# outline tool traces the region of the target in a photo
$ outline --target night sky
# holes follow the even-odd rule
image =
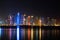
[[[26,13],[28,15],[43,16],[44,18],[45,16],[56,17],[60,17],[60,11],[59,2],[56,0],[23,0],[25,1],[21,0],[23,1],[17,0],[12,1],[14,0],[10,0],[6,1],[8,0],[3,1],[3,0],[2,1],[0,0],[0,16],[4,17],[3,18],[7,17],[7,15],[12,14],[17,14],[15,13],[19,12],[23,14]]]

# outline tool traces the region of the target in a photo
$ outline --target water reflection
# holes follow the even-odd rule
[[[20,37],[21,39],[20,40],[29,40],[30,39],[30,40],[60,40],[60,30],[59,29],[54,29],[52,28],[52,29],[43,29],[43,28],[41,29],[41,28],[22,28],[19,31],[20,32]],[[3,28],[0,30],[1,36],[0,36],[0,40],[17,40],[17,35],[16,34],[17,34],[17,28]],[[28,32],[28,31],[30,31]],[[29,35],[29,37],[28,36]],[[29,38],[29,39],[28,38]]]
[[[0,29],[0,40],[1,40],[1,27]]]
[[[41,31],[42,33],[41,40],[60,40],[60,37],[59,39],[60,36],[59,37],[60,34],[60,30],[58,29],[42,29]]]
[[[1,27],[0,29],[0,37],[1,35]]]

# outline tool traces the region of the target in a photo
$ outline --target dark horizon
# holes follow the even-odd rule
[[[1,15],[4,19],[5,16],[8,16],[8,14],[17,14],[15,13],[19,12],[23,14],[26,13],[28,15],[43,16],[44,18],[45,16],[56,17],[60,17],[60,9],[59,4],[57,0],[27,0],[25,1],[21,0],[23,1],[17,0],[12,1],[14,0],[8,0],[10,1],[0,1],[0,17]]]

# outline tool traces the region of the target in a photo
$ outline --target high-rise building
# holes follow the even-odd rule
[[[34,23],[37,27],[39,24],[39,19],[40,18],[36,17],[34,19]]]
[[[26,25],[26,14],[24,14],[23,17],[23,25]]]
[[[56,19],[51,19],[51,23],[52,21],[51,25],[54,26],[55,26],[56,22]]]
[[[12,15],[9,15],[7,21],[7,22],[9,25],[13,25],[14,24],[14,20]]]
[[[31,16],[30,22],[32,26],[34,22],[34,16]]]
[[[40,17],[42,27],[43,26],[45,25],[45,21],[44,17]]]
[[[49,17],[47,17],[47,26],[51,26],[51,18]]]

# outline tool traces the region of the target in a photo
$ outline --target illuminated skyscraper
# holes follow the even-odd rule
[[[24,14],[23,17],[23,24],[26,25],[26,14]]]
[[[51,19],[51,23],[52,21],[51,25],[54,26],[55,26],[56,22],[56,19]]]
[[[30,22],[32,26],[34,21],[34,16],[31,16]]]
[[[39,21],[38,17],[35,17],[34,20],[34,22],[36,26],[39,25]]]
[[[40,19],[41,19],[41,22],[44,27],[45,21],[45,20],[42,16]]]
[[[49,17],[47,17],[47,25],[50,26],[51,26],[51,18]]]
[[[14,24],[14,20],[12,15],[9,15],[7,19],[7,23],[10,25],[13,25]]]
[[[19,24],[20,23],[19,19],[20,21],[19,17],[20,19],[20,14],[18,13],[16,18],[17,30],[17,40],[21,39],[20,38],[19,33]]]

